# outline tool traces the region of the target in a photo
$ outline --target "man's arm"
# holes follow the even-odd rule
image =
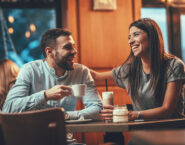
[[[44,93],[44,90],[38,92],[31,95],[29,95],[31,88],[31,79],[29,71],[30,70],[23,67],[20,72],[18,76],[17,80],[15,84],[10,90],[8,94],[5,102],[2,109],[3,112],[21,112],[29,110],[35,110],[38,108],[39,108],[45,104],[46,104]]]
[[[101,112],[102,108],[102,102],[95,85],[94,86],[94,81],[90,73],[89,69],[86,68],[86,66],[83,70],[83,79],[82,77],[83,83],[85,83],[87,85],[86,92],[85,96],[82,97],[82,100],[85,105],[85,109],[78,111],[67,111],[67,112],[69,115],[70,119],[78,119],[82,116],[87,119],[87,118],[94,119],[100,119],[99,113]]]
[[[52,87],[54,88],[46,89],[47,88],[44,83],[40,83],[40,80],[43,80],[39,79],[35,72],[31,67],[23,66],[19,74],[16,82],[9,92],[6,100],[3,106],[3,112],[21,112],[31,110],[36,110],[45,108],[54,107],[55,106],[48,105],[47,102],[49,100],[59,100],[63,98],[65,96],[71,95],[71,88],[68,86],[59,85]],[[32,89],[34,85],[35,89]],[[49,82],[50,81],[46,82],[49,83]]]

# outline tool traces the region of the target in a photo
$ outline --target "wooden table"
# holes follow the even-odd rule
[[[185,118],[181,119],[168,119],[160,120],[146,121],[136,122],[134,121],[126,123],[106,123],[102,121],[96,121],[87,123],[79,124],[66,124],[66,128],[67,132],[122,132],[138,130],[155,129],[162,129],[177,128],[181,128],[185,127]]]
[[[138,131],[132,132],[131,136],[131,140],[132,144],[137,145],[185,145],[185,129],[176,129],[174,130],[160,130],[148,131],[150,130],[142,131]]]

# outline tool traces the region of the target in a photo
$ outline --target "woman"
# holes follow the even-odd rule
[[[91,70],[92,75],[95,80],[114,79],[118,86],[127,90],[131,98],[134,111],[129,112],[129,120],[142,119],[150,119],[171,118],[182,117],[184,114],[183,109],[182,88],[184,83],[185,75],[185,70],[184,63],[178,58],[172,55],[167,54],[164,49],[164,43],[161,31],[159,27],[156,22],[149,18],[145,18],[134,22],[130,24],[129,31],[129,38],[128,42],[131,48],[130,54],[125,62],[120,66],[116,68],[109,72],[99,73]],[[102,110],[102,116],[106,119],[112,119],[112,112],[113,106],[104,106],[104,110]]]
[[[19,69],[17,65],[11,60],[7,59],[4,59],[0,60],[0,109],[1,109],[6,98],[7,94],[9,90],[13,85],[14,84],[19,71]]]

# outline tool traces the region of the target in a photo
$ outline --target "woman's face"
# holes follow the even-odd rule
[[[143,57],[147,56],[148,58],[149,54],[149,42],[148,37],[146,32],[141,29],[138,28],[134,26],[133,25],[130,29],[129,34],[129,40],[128,42],[131,48],[134,55],[134,56]]]

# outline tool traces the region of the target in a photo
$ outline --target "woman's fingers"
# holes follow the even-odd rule
[[[114,115],[111,114],[101,114],[102,117],[110,117]]]
[[[109,109],[113,110],[114,107],[111,105],[103,105],[104,110],[105,109]]]
[[[109,109],[104,109],[100,112],[103,114],[104,113],[111,113],[112,115],[113,110]]]
[[[113,120],[113,118],[111,117],[104,117],[101,119],[106,120]]]
[[[102,113],[100,114],[103,120],[112,120],[112,115],[113,117],[112,111],[113,113],[112,107],[110,106],[106,106],[106,108],[110,108],[112,109],[104,109],[100,112]]]

